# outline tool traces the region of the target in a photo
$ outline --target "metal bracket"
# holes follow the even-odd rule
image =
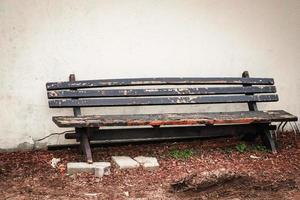
[[[297,135],[297,131],[299,135],[300,133],[299,128],[296,122],[292,123],[293,122],[289,122],[290,125],[293,130],[295,139],[296,141]]]
[[[298,124],[295,122],[289,122],[285,121],[287,122],[280,122],[280,123],[277,128],[275,132],[274,131],[275,137],[275,139],[277,142],[278,134],[281,128],[281,132],[283,132],[285,127],[287,124],[288,123],[292,129],[296,140],[297,134],[297,132],[300,136],[300,130]]]
[[[285,127],[288,122],[287,121],[283,122],[284,121],[280,122],[280,123],[275,132],[275,140],[277,140],[278,136],[278,134],[281,128],[281,132],[283,132]]]

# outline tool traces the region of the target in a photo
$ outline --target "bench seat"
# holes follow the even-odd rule
[[[154,114],[146,114],[124,115],[101,115],[71,116],[57,116],[53,117],[53,120],[57,126],[62,127],[92,127],[115,126],[145,126],[150,125],[150,126],[173,125],[198,125],[202,124],[207,125],[241,124],[264,123],[278,122],[287,121],[297,121],[297,117],[285,111],[281,110],[273,110],[269,111],[249,111],[227,112],[194,113],[176,113]]]

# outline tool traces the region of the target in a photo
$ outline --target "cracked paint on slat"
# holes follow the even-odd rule
[[[233,112],[201,113],[184,113],[180,114],[178,113],[156,114],[147,114],[125,115],[94,115],[77,117],[69,116],[61,116],[53,117],[53,121],[60,127],[91,127],[114,126],[150,126],[173,125],[202,125],[200,124],[208,125],[237,124],[267,123],[281,121],[297,121],[297,117],[290,114],[282,110],[276,110],[274,111],[249,111]]]
[[[272,94],[274,95],[237,95],[231,96],[233,95],[223,96],[188,96],[166,97],[153,97],[131,98],[98,98],[76,99],[49,99],[49,106],[54,108],[57,107],[92,107],[115,106],[128,106],[151,105],[162,105],[199,104],[227,103],[235,103],[258,102],[271,102],[278,101],[278,95]]]
[[[233,77],[215,78],[199,78],[191,77],[179,78],[175,77],[169,78],[145,78],[123,79],[114,79],[92,80],[81,81],[63,82],[50,82],[45,85],[48,90],[63,89],[67,89],[95,87],[101,87],[124,86],[129,86],[150,85],[177,85],[212,84],[241,84],[264,85],[273,85],[275,81],[271,78],[237,78]]]
[[[98,89],[100,90],[58,90],[48,91],[48,98],[83,98],[104,97],[128,97],[151,96],[168,96],[191,95],[208,95],[231,94],[242,94],[265,93],[276,93],[276,89],[275,86],[251,86],[249,87],[210,87],[188,88],[165,88],[143,89],[122,89],[104,90]]]

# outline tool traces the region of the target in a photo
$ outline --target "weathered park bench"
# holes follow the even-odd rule
[[[97,80],[75,81],[75,75],[71,74],[68,82],[50,82],[46,84],[50,108],[73,108],[74,116],[57,116],[52,119],[58,127],[75,127],[75,132],[65,134],[66,139],[75,139],[79,141],[89,163],[93,162],[90,146],[90,141],[96,140],[109,141],[148,140],[228,136],[239,134],[248,139],[255,139],[256,135],[260,135],[264,144],[274,152],[277,152],[271,131],[277,128],[271,122],[278,122],[297,121],[297,117],[282,110],[264,111],[258,111],[256,102],[273,102],[278,101],[273,78],[250,78],[248,72],[244,72],[242,77],[232,78],[153,78],[127,79],[113,79]],[[103,115],[99,112],[94,115],[82,115],[80,107],[87,107],[145,106],[156,105],[208,104],[218,104],[221,103],[247,103],[249,111],[230,112],[182,113],[152,114],[110,115]],[[166,84],[171,86],[166,88]]]

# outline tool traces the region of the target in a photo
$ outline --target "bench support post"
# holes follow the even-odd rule
[[[80,146],[81,150],[84,154],[86,157],[87,162],[89,163],[93,163],[92,155],[90,145],[90,143],[88,131],[86,128],[75,128],[77,129],[76,133],[78,134],[79,138]]]
[[[244,134],[242,137],[243,140],[247,141],[251,141],[251,142],[255,141],[255,138],[256,140],[258,133],[257,135],[257,131],[256,133],[252,133]],[[258,108],[256,102],[247,102],[249,111],[258,111]],[[244,71],[242,74],[242,77],[245,78],[250,78],[249,72],[248,71]],[[250,84],[243,84],[244,87],[248,87],[252,85]],[[254,95],[250,93],[248,94],[245,95]]]
[[[256,139],[257,135],[259,134],[264,145],[272,151],[272,153],[277,153],[276,146],[275,142],[272,137],[271,132],[268,127],[270,126],[268,124],[266,128],[258,128],[257,132],[259,133],[254,135],[249,138],[249,137],[247,138],[253,141]],[[258,111],[258,108],[256,102],[248,102],[248,105],[249,111]],[[242,75],[243,78],[249,78],[250,76],[248,71],[244,71]],[[252,85],[247,84],[243,84],[244,87],[250,86]],[[252,94],[245,94],[248,95],[254,95]]]
[[[75,128],[75,131],[78,136],[80,144],[80,150],[86,155],[86,159],[88,163],[93,163],[91,150],[90,145],[89,137],[88,134],[87,129],[83,128]],[[80,107],[73,107],[73,110],[74,116],[79,116],[81,115],[81,111]],[[72,82],[76,80],[75,75],[76,74],[70,74],[69,79],[70,82]],[[74,99],[76,99],[75,97]]]
[[[273,154],[277,153],[276,146],[276,144],[273,138],[270,130],[266,129],[261,129],[259,130],[260,132],[260,136],[263,143],[267,148],[271,150]]]
[[[256,102],[248,102],[248,105],[249,111],[258,111],[258,108]],[[249,78],[250,76],[248,71],[245,71],[242,73],[242,77],[245,78]],[[243,84],[244,87],[251,86],[250,84]],[[248,95],[253,95],[252,93],[250,94],[245,94]]]

